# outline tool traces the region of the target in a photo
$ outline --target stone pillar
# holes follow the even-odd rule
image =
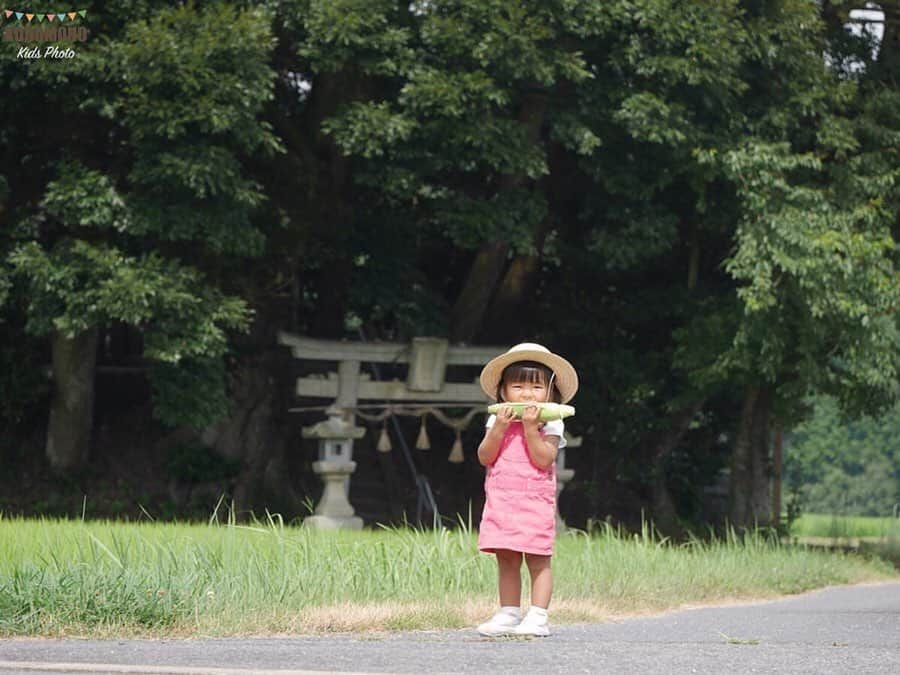
[[[556,488],[557,507],[556,516],[556,530],[558,534],[568,529],[565,523],[561,518],[558,507],[559,497],[566,484],[574,477],[574,470],[565,467],[565,458],[566,448],[562,448],[558,453],[556,464],[557,483]],[[567,447],[572,448],[580,447],[582,441],[582,437],[572,437],[566,433]]]
[[[556,490],[557,504],[558,506],[559,497],[567,482],[573,478],[575,473],[573,469],[565,468],[557,468],[557,481]],[[568,529],[561,517],[557,506],[556,519],[556,529],[558,533]]]
[[[363,525],[362,519],[356,516],[353,508],[348,499],[346,486],[347,480],[356,468],[356,462],[315,461],[312,467],[314,472],[320,476],[324,483],[324,492],[314,514],[304,520],[304,526],[319,529],[361,529]]]
[[[324,492],[314,514],[303,521],[305,526],[320,529],[361,529],[363,525],[362,519],[356,515],[348,499],[349,479],[356,467],[356,463],[352,461],[352,440],[360,438],[365,434],[365,428],[356,426],[342,418],[338,410],[328,410],[329,418],[301,431],[303,438],[317,438],[319,447],[319,460],[313,463],[312,468],[324,481]]]

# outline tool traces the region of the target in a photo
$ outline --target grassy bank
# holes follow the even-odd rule
[[[811,513],[802,515],[792,524],[791,535],[798,537],[814,537],[838,539],[861,538],[900,536],[900,519],[891,517],[843,516]]]
[[[474,534],[463,529],[425,532],[407,530],[348,532],[319,532],[283,526],[275,519],[261,526],[160,524],[0,519],[0,635],[216,635],[370,629],[464,627],[482,619],[495,605],[495,565],[492,557],[477,553]],[[554,621],[594,620],[697,604],[795,593],[827,585],[897,578],[888,565],[859,558],[779,546],[759,538],[671,545],[646,534],[631,537],[609,531],[595,535],[567,534],[558,540],[554,566],[556,583],[553,610]]]

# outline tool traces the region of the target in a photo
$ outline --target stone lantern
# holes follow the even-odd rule
[[[304,520],[304,526],[320,529],[362,529],[363,521],[356,515],[348,499],[350,475],[355,471],[356,464],[352,459],[353,440],[361,438],[365,433],[365,428],[356,426],[343,418],[338,410],[329,410],[327,419],[316,424],[302,429],[302,438],[313,438],[318,440],[318,460],[312,464],[313,471],[322,478],[324,485],[323,495],[313,515]]]

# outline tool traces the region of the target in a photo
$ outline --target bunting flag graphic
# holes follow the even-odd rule
[[[70,21],[74,21],[77,17],[86,18],[87,10],[78,10],[65,13],[29,13],[8,9],[3,9],[3,13],[6,19],[10,19],[15,15],[15,20],[21,22],[24,17],[30,24],[35,18],[38,23],[46,21],[49,22],[57,21],[64,22],[67,16]]]

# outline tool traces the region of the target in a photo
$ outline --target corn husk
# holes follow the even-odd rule
[[[569,405],[550,402],[535,402],[533,403],[498,403],[488,406],[488,412],[492,414],[496,414],[502,406],[507,405],[513,408],[516,418],[521,418],[525,408],[532,405],[536,405],[541,409],[539,417],[540,421],[550,421],[574,416],[575,410],[573,406]]]

